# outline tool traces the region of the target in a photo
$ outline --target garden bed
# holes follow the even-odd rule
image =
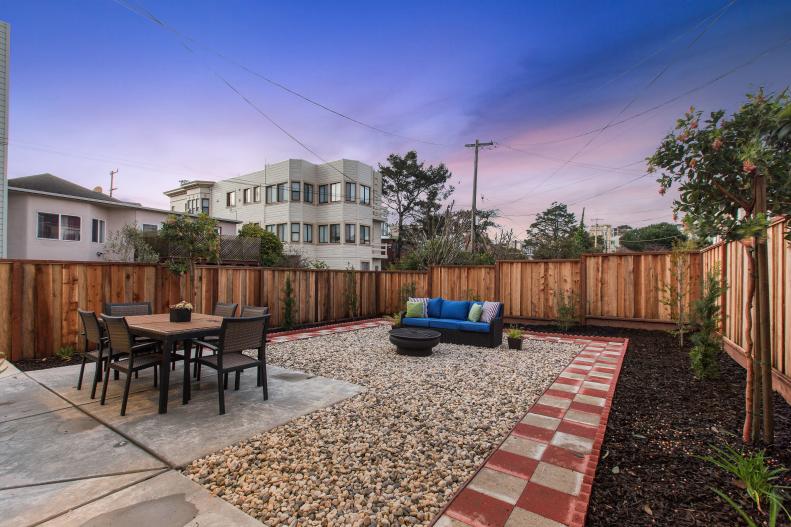
[[[595,327],[573,329],[566,333],[628,337],[630,342],[615,394],[593,488],[586,524],[591,527],[618,525],[729,526],[744,525],[738,514],[717,498],[710,487],[721,489],[758,517],[750,502],[727,473],[697,458],[711,453],[710,445],[739,447],[743,417],[744,385],[745,371],[724,353],[720,357],[721,378],[715,381],[697,381],[690,373],[687,351],[679,348],[675,338],[664,332]],[[775,394],[775,448],[768,453],[770,462],[791,468],[791,407],[779,396]],[[528,326],[533,331],[557,332],[558,328],[549,326]],[[784,484],[791,485],[791,478],[787,474]]]

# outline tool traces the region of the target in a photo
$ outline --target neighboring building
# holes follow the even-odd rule
[[[8,134],[8,105],[9,83],[9,45],[10,27],[6,22],[0,21],[0,258],[5,258],[7,253],[7,235],[8,231],[7,218],[8,199],[7,178]]]
[[[621,248],[620,241],[620,236],[632,228],[627,225],[622,225],[617,227],[607,224],[598,224],[589,227],[588,232],[593,238],[594,248],[602,248],[603,252],[608,253],[612,253],[616,252]]]
[[[382,176],[370,166],[361,162],[345,159],[318,165],[299,159],[290,159],[267,166],[261,171],[217,182],[203,181],[185,181],[177,188],[164,193],[170,198],[172,211],[206,212],[216,217],[237,220],[243,223],[256,223],[275,233],[284,244],[286,253],[301,255],[304,259],[324,261],[330,268],[381,269],[387,258],[386,249],[381,242],[387,215],[381,204]]]
[[[19,259],[88,261],[100,261],[104,259],[104,243],[109,234],[129,224],[136,223],[143,231],[156,231],[171,212],[116,199],[49,174],[42,174],[8,180],[8,230],[11,234],[8,240],[8,258]],[[220,220],[221,234],[236,234],[236,222]]]

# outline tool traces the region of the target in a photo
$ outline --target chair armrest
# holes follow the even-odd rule
[[[198,347],[205,347],[210,349],[214,351],[218,351],[218,347],[217,343],[211,343],[204,340],[194,340],[193,342],[193,346]]]
[[[160,344],[156,341],[151,341],[147,342],[141,343],[136,344],[131,347],[131,352],[134,353],[153,350],[157,349]]]

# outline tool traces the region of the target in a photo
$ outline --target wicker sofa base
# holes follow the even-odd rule
[[[481,347],[496,348],[502,344],[503,336],[503,322],[502,318],[495,318],[490,325],[490,331],[485,333],[433,327],[427,328],[441,333],[440,342]],[[420,326],[412,326],[403,324],[402,327],[413,327],[417,328]],[[402,320],[405,316],[406,312],[401,312]]]

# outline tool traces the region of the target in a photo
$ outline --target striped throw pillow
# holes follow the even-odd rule
[[[427,304],[429,300],[429,298],[409,298],[408,301],[411,302],[418,302],[422,303],[423,307],[423,317],[427,317]]]
[[[483,302],[483,312],[480,320],[481,322],[490,323],[497,315],[500,309],[501,303],[497,302]]]

